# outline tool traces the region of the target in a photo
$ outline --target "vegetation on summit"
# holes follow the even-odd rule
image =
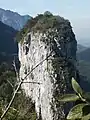
[[[69,21],[64,19],[63,17],[57,16],[54,15],[47,11],[43,14],[40,14],[34,18],[30,19],[24,27],[20,32],[18,32],[16,39],[18,42],[22,42],[24,38],[27,34],[27,33],[31,31],[36,32],[38,31],[43,33],[47,32],[48,29],[56,29],[54,30],[58,29],[56,30],[61,30],[61,31],[64,37],[65,36],[66,36],[72,32],[71,30],[71,26]]]

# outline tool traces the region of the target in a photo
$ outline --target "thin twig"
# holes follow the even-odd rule
[[[48,56],[34,67],[32,69],[23,79],[22,78],[16,89],[13,95],[11,100],[3,114],[1,116],[0,120],[2,120],[7,113],[13,102],[18,91],[21,86],[21,85],[23,82],[32,72],[34,70],[41,64],[51,56],[52,52],[48,55]],[[20,77],[18,75],[19,78],[17,79],[20,79]]]
[[[13,64],[12,64],[14,68],[16,74],[17,80],[18,81],[20,81],[20,78],[17,70],[15,61],[15,57],[14,56]]]
[[[22,83],[22,81],[21,81],[18,86],[14,93],[10,102],[6,109],[2,115],[0,119],[1,120],[2,120],[8,111],[12,104],[16,95],[16,94],[20,87]]]
[[[12,83],[8,80],[6,80],[10,85],[14,90],[14,87]]]
[[[37,84],[41,84],[43,83],[35,82],[26,81],[22,83],[30,83]]]

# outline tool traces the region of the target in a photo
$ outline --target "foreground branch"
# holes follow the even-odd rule
[[[7,79],[6,81],[9,83],[12,88],[13,90],[14,88],[14,87],[12,83]]]
[[[16,89],[13,95],[11,100],[3,114],[1,116],[0,120],[2,120],[4,118],[12,104],[19,89],[20,89],[21,85],[24,81],[32,72],[33,71],[46,60],[51,56],[52,52],[47,56],[47,57],[34,67],[32,69],[23,79],[22,78]],[[36,83],[37,82],[32,82],[30,83],[37,84],[38,84],[38,82]],[[20,78],[17,74],[18,78],[19,81],[20,79]],[[15,65],[15,64],[14,63],[14,65]],[[40,83],[39,82],[39,84],[40,84]]]
[[[15,57],[14,56],[13,64],[12,64],[14,68],[16,74],[17,80],[18,81],[20,81],[20,78],[17,70],[15,61]]]
[[[43,83],[35,82],[25,81],[22,83],[28,83],[39,84],[39,85]]]

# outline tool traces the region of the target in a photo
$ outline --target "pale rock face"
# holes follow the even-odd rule
[[[70,77],[69,78],[68,74],[66,79],[65,71],[66,69],[66,74],[70,73],[70,71],[63,61],[61,59],[61,65],[58,65],[58,61],[56,62],[58,66],[56,69],[59,69],[57,73],[53,64],[53,60],[55,60],[56,56],[57,56],[64,59],[65,56],[66,56],[68,60],[69,56],[70,57],[72,58],[72,62],[75,63],[76,51],[76,41],[75,39],[71,40],[66,43],[65,44],[63,39],[63,43],[59,41],[64,38],[61,38],[58,33],[57,30],[52,30],[45,33],[44,34],[42,33],[37,32],[35,33],[31,32],[27,34],[28,35],[24,38],[24,42],[22,43],[23,44],[19,43],[19,59],[21,64],[20,71],[20,78],[24,78],[28,72],[44,59],[50,54],[51,54],[51,56],[41,64],[29,75],[25,81],[30,82],[37,82],[41,84],[25,83],[24,84],[23,82],[22,87],[25,91],[26,95],[30,97],[35,104],[35,108],[38,116],[38,119],[40,120],[40,117],[42,117],[42,120],[61,120],[65,117],[63,108],[59,103],[59,106],[56,105],[58,105],[55,99],[55,96],[62,94],[60,93],[64,93],[67,91],[69,91],[69,86],[67,85],[71,82],[70,81],[66,81],[67,78],[69,79]],[[75,71],[73,67],[72,71],[74,71],[72,76],[74,75]],[[55,34],[59,35],[56,37],[53,35]],[[68,66],[70,67],[73,66],[70,64],[71,66]],[[53,33],[52,35],[49,33]],[[52,53],[50,52],[53,51]],[[61,55],[66,55],[64,56]],[[72,51],[73,49],[73,53]]]

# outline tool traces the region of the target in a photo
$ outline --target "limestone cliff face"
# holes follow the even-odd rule
[[[28,72],[33,69],[36,65],[46,58],[46,60],[37,67],[25,80],[25,81],[30,82],[37,82],[41,84],[26,83],[22,83],[22,87],[25,91],[26,95],[30,97],[35,104],[35,108],[37,113],[37,119],[41,120],[63,120],[65,116],[64,112],[64,106],[56,100],[58,96],[71,91],[71,76],[76,77],[75,75],[76,71],[75,67],[76,59],[76,51],[77,43],[75,39],[75,36],[70,25],[69,21],[65,20],[64,19],[59,17],[62,21],[58,22],[58,27],[55,23],[54,27],[49,27],[50,23],[43,33],[43,29],[37,29],[38,24],[41,19],[46,16],[41,15],[43,17],[36,21],[36,22],[32,28],[27,32],[23,38],[23,42],[19,44],[19,59],[21,64],[20,71],[20,78],[24,78]],[[52,21],[50,16],[47,16],[47,20]],[[47,58],[48,57],[46,56],[50,55],[50,57]],[[44,25],[42,24],[41,28]],[[45,25],[48,21],[46,21]]]

